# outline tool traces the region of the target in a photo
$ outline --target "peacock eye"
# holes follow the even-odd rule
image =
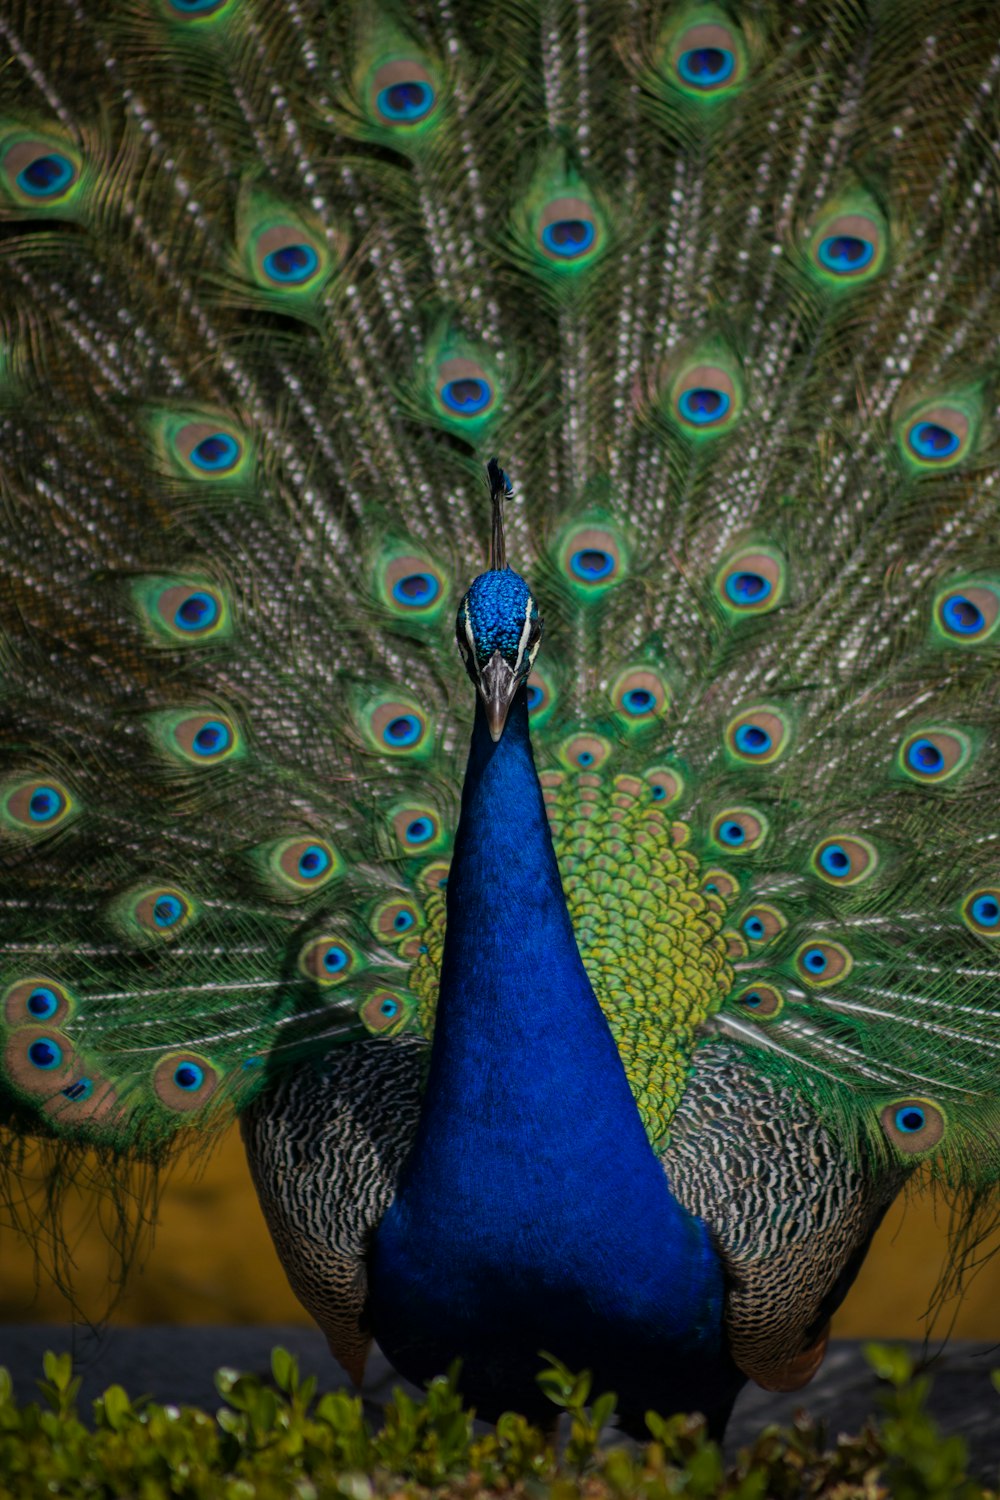
[[[59,153],[51,152],[35,157],[17,176],[17,185],[26,193],[40,197],[54,197],[62,193],[72,182],[74,175],[73,163]]]
[[[966,458],[976,442],[978,426],[975,412],[947,402],[925,405],[908,415],[898,429],[903,457],[920,468],[934,467],[952,468]]]
[[[426,67],[417,58],[396,58],[386,62],[376,70],[371,80],[371,95],[377,122],[381,125],[391,127],[409,127],[425,122],[434,110],[439,98],[432,78]]]
[[[315,273],[319,266],[319,256],[312,246],[305,243],[290,243],[272,251],[262,259],[262,267],[267,277],[274,282],[291,285],[298,285],[308,280]]]
[[[683,52],[678,60],[678,70],[685,80],[700,89],[714,88],[725,82],[734,73],[735,59],[729,50],[716,47],[699,47]]]
[[[691,98],[701,101],[729,93],[743,82],[746,71],[746,51],[741,35],[736,29],[710,18],[684,27],[675,34],[669,51],[668,70],[671,80]]]
[[[80,184],[84,164],[81,157],[64,143],[5,129],[0,140],[0,175],[10,195],[25,206],[44,208],[71,200]]]
[[[592,202],[586,197],[561,195],[548,201],[535,221],[534,228],[535,244],[549,265],[558,265],[564,270],[574,266],[581,267],[594,260],[603,247],[603,221]]]

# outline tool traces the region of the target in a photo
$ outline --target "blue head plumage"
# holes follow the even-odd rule
[[[487,467],[493,505],[493,527],[490,570],[475,579],[460,604],[456,621],[456,637],[464,665],[484,704],[494,742],[499,740],[513,698],[530,673],[540,644],[542,624],[537,605],[525,581],[506,564],[502,516],[502,501],[511,495],[508,479],[494,458]]]
[[[457,629],[460,647],[464,644],[480,666],[485,664],[495,652],[499,652],[514,671],[518,669],[520,653],[524,648],[525,627],[538,622],[538,609],[525,581],[508,567],[501,570],[487,572],[477,577],[465,595],[459,610]]]

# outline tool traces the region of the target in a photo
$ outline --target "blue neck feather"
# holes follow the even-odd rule
[[[464,1360],[463,1390],[486,1413],[508,1405],[537,1411],[538,1349],[550,1349],[569,1364],[593,1369],[599,1384],[619,1390],[624,1408],[697,1404],[725,1416],[740,1378],[728,1358],[722,1327],[723,1275],[705,1228],[678,1205],[642,1128],[613,1039],[580,959],[566,905],[530,746],[524,689],[517,694],[500,742],[494,746],[478,704],[448,891],[448,924],[431,1061],[419,1132],[393,1204],[378,1231],[372,1259],[372,1312],[376,1337],[403,1372],[420,1379],[439,1372],[458,1353]]]

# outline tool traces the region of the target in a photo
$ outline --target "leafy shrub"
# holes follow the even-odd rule
[[[518,1414],[506,1413],[487,1435],[478,1435],[456,1389],[457,1368],[431,1384],[421,1401],[397,1390],[377,1433],[366,1425],[360,1399],[339,1390],[318,1396],[316,1378],[301,1379],[296,1360],[280,1347],[272,1353],[273,1385],[229,1369],[219,1370],[215,1381],[224,1404],[216,1414],[130,1399],[116,1384],[94,1403],[93,1429],[81,1422],[76,1408],[79,1386],[68,1354],[44,1356],[43,1404],[16,1405],[8,1372],[0,1368],[0,1496],[26,1500],[53,1496],[134,1497],[138,1500],[326,1500],[425,1500],[473,1500],[502,1495],[518,1500],[660,1500],[673,1496],[763,1500],[821,1496],[833,1500],[986,1500],[991,1494],[966,1476],[967,1446],[960,1437],[942,1436],[925,1409],[929,1385],[901,1350],[874,1345],[867,1350],[871,1365],[887,1384],[882,1421],[828,1448],[822,1426],[801,1414],[787,1431],[768,1426],[729,1469],[698,1416],[646,1416],[652,1439],[644,1448],[601,1445],[601,1432],[614,1412],[614,1394],[590,1399],[591,1377],[575,1374],[551,1356],[538,1380],[556,1407],[568,1413],[568,1436],[561,1448]]]

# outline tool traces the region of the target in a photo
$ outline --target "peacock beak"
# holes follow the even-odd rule
[[[518,687],[518,677],[499,651],[495,651],[489,660],[479,673],[478,687],[486,712],[487,720],[492,740],[496,744],[501,737],[510,707]]]

